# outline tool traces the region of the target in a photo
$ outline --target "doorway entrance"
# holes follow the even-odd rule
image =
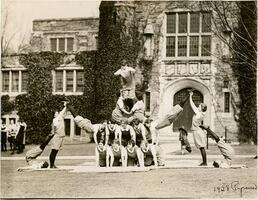
[[[194,114],[194,113],[190,105],[190,101],[188,100],[185,104],[183,108],[183,111],[176,121],[174,122],[173,127],[173,131],[178,131],[178,129],[183,125],[188,132],[191,128],[192,122],[192,118]],[[192,88],[184,88],[176,93],[174,96],[173,103],[174,106],[179,103],[188,95],[189,95],[189,90]],[[199,104],[204,102],[203,96],[202,93],[197,90],[194,90],[193,93],[193,101],[198,108]]]

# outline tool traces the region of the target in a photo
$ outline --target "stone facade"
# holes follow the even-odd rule
[[[144,79],[143,69],[139,66],[140,60],[151,61],[153,67],[149,70],[150,76],[148,83],[148,87],[146,91],[150,93],[150,114],[157,118],[165,115],[168,110],[175,104],[177,95],[188,88],[193,88],[198,91],[203,101],[208,106],[204,121],[204,124],[210,126],[212,130],[223,136],[226,128],[228,137],[235,142],[237,139],[238,125],[237,120],[239,112],[239,99],[237,81],[234,76],[230,64],[230,52],[227,46],[211,31],[205,35],[211,38],[210,54],[207,56],[198,56],[192,57],[187,55],[182,57],[178,56],[170,57],[166,56],[167,18],[167,13],[175,13],[177,25],[179,13],[187,13],[188,19],[190,19],[190,12],[199,12],[204,8],[210,10],[214,20],[212,24],[220,25],[215,13],[204,5],[202,9],[198,3],[189,1],[175,1],[171,2],[167,1],[120,1],[115,3],[115,9],[114,11],[116,20],[124,25],[121,33],[121,37],[127,37],[129,42],[133,42],[133,35],[136,27],[139,42],[140,46],[137,59],[134,63],[137,71],[136,78],[138,84],[143,84]],[[99,18],[73,18],[69,19],[57,19],[33,20],[33,33],[31,39],[31,45],[34,51],[47,51],[51,50],[51,39],[62,38],[73,38],[72,52],[97,50],[97,42]],[[77,70],[82,68],[74,63],[73,55],[70,55],[60,68]],[[11,61],[6,61],[9,67],[19,66],[14,56]],[[70,115],[68,117],[71,121],[71,135],[74,135],[74,123]],[[225,95],[229,93],[227,111],[225,111]],[[225,34],[225,39],[229,38],[228,33],[222,29],[218,29],[221,34]],[[171,35],[179,40],[180,36],[185,37],[189,37],[190,32],[188,35]],[[166,132],[171,132],[171,127],[162,130]],[[188,30],[191,24],[188,21]],[[199,42],[199,55],[201,46]],[[229,21],[234,23],[234,18]],[[68,44],[67,39],[63,44]],[[189,38],[186,43],[190,43]],[[60,45],[60,40],[56,45]],[[177,131],[174,126],[173,131]],[[199,38],[203,36],[198,35]]]
[[[99,18],[72,18],[68,19],[49,19],[33,20],[33,33],[31,39],[31,45],[34,51],[50,51],[51,49],[50,38],[73,38],[73,50],[71,50],[75,52],[80,51],[89,51],[97,49],[97,43]]]
[[[204,56],[192,57],[188,56],[182,57],[177,56],[172,58],[166,56],[166,27],[167,13],[196,12],[207,10],[211,11],[213,26],[216,23],[219,28],[215,29],[224,35],[223,29],[219,25],[219,21],[215,13],[208,7],[205,4],[201,5],[195,2],[184,1],[170,2],[166,1],[162,2],[156,1],[152,2],[144,1],[140,1],[122,2],[120,1],[115,4],[117,16],[117,19],[124,23],[127,30],[129,30],[130,25],[136,25],[140,34],[139,38],[142,42],[143,48],[139,51],[138,62],[142,59],[153,60],[148,90],[151,94],[150,101],[150,113],[154,113],[156,118],[165,115],[168,110],[174,105],[174,99],[176,94],[186,88],[193,88],[202,94],[204,103],[208,106],[204,122],[208,126],[223,137],[225,133],[225,129],[227,129],[227,135],[230,140],[237,141],[238,124],[237,121],[239,110],[239,99],[237,81],[234,77],[231,67],[226,60],[231,56],[228,46],[223,43],[216,35],[214,31],[210,31],[211,43],[211,52],[209,56]],[[143,82],[142,72],[139,66],[136,66],[137,72],[137,82]],[[225,93],[229,93],[229,107],[225,112]],[[166,132],[171,132],[171,128],[162,130]],[[234,22],[233,17],[230,22]],[[229,83],[225,87],[225,82]],[[188,14],[188,19],[190,18],[190,14]],[[188,21],[188,30],[190,26]],[[228,39],[226,34],[224,38]],[[174,127],[173,131],[177,131]]]

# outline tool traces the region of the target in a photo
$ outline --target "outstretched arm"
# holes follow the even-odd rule
[[[98,129],[99,128],[98,125],[95,125],[94,127],[94,131],[93,136],[95,144],[98,145],[97,139],[97,135]]]
[[[121,75],[121,69],[118,70],[113,74],[117,76],[120,75]]]
[[[198,115],[199,111],[197,107],[196,107],[192,99],[193,93],[194,92],[190,92],[190,96],[189,100],[190,98],[190,103],[191,107],[196,115],[197,113]]]
[[[66,107],[67,103],[68,102],[64,102],[64,107],[60,113],[59,114],[60,117],[64,118],[64,116],[67,110],[67,105]]]
[[[127,70],[133,73],[137,72],[136,71],[134,68],[130,67],[127,66],[126,69]]]
[[[34,168],[34,166],[26,166],[24,167],[20,167],[16,170],[20,172],[22,171],[29,170],[33,170]]]

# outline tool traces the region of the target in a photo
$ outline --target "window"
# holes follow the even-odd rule
[[[12,92],[18,92],[19,90],[19,71],[13,71],[12,74]]]
[[[210,36],[202,36],[201,39],[202,39],[201,54],[203,56],[209,56],[210,54],[211,47],[210,42],[211,42],[210,39],[211,39]]]
[[[209,13],[202,13],[202,32],[210,32],[211,30],[211,14]]]
[[[187,13],[178,13],[179,23],[179,28],[178,30],[180,30],[177,32],[182,33],[187,33]]]
[[[76,82],[76,92],[83,92],[84,80],[84,73],[81,69],[81,71],[78,70],[77,73],[77,75],[76,79],[77,77]]]
[[[175,24],[176,20],[176,14],[174,13],[170,13],[172,14],[168,14],[167,17],[167,33],[175,33],[176,29],[176,22]]]
[[[57,51],[57,39],[56,38],[52,38],[50,39],[51,45],[51,51]]]
[[[72,52],[73,50],[74,39],[72,38],[67,38],[67,50],[68,52]]]
[[[58,92],[62,92],[63,90],[63,71],[56,71],[56,91]]]
[[[74,42],[74,38],[50,38],[50,47],[51,51],[59,51],[72,52],[73,50]]]
[[[69,92],[73,92],[73,71],[66,71],[66,91]]]
[[[69,93],[74,93],[79,92],[79,93],[83,92],[84,84],[84,71],[81,69],[71,69],[67,70],[56,70],[55,73],[55,78],[53,79],[55,87],[54,88],[54,92]]]
[[[187,50],[187,37],[183,36],[179,36],[181,37],[178,37],[178,56],[186,56]]]
[[[190,39],[190,54],[188,55],[193,56],[198,56],[199,48],[199,37],[197,36],[191,36]]]
[[[27,88],[28,76],[28,72],[23,70],[5,70],[7,71],[2,71],[2,92],[18,93],[25,92],[26,92]]]
[[[224,92],[224,112],[225,112],[229,113],[230,111],[230,93],[228,92]]]
[[[22,83],[21,90],[22,92],[26,92],[27,88],[28,78],[28,72],[24,71],[22,74]]]
[[[150,92],[146,92],[145,95],[145,110],[146,112],[150,112]]]
[[[59,38],[59,46],[58,50],[61,51],[65,51],[65,39],[63,38]]]
[[[9,92],[9,71],[5,71],[3,72],[2,73],[2,81],[3,79],[2,87],[2,91],[5,92]]]
[[[179,12],[177,13],[167,13],[166,36],[166,57],[190,57],[211,56],[211,12],[200,13],[202,12]]]
[[[199,33],[199,13],[190,13],[190,32],[193,33]]]
[[[166,50],[167,48],[166,55],[168,57],[174,57],[175,55],[175,38],[174,36],[170,37],[172,36],[168,37],[167,36],[167,41]]]

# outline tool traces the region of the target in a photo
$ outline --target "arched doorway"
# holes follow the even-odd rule
[[[185,104],[183,108],[184,109],[180,116],[178,118],[174,123],[173,127],[173,131],[178,131],[178,129],[182,126],[183,126],[187,129],[185,130],[191,130],[192,118],[194,114],[194,113],[190,105],[190,101],[188,100]],[[191,88],[185,88],[175,93],[173,101],[173,105],[175,105],[181,102],[185,97],[189,95],[189,89]],[[202,93],[197,90],[194,90],[193,93],[193,101],[197,107],[199,104],[203,102],[203,97]]]

